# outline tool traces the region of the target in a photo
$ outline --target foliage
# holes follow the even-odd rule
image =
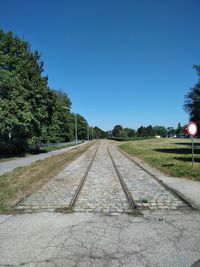
[[[139,129],[138,127],[137,134],[138,136],[143,137],[151,137],[155,136],[155,132],[152,126],[150,125],[147,127],[143,127],[142,125]]]
[[[90,129],[85,118],[79,114],[75,115],[70,112],[71,106],[71,101],[67,94],[62,91],[57,91],[49,88],[48,83],[48,77],[43,75],[43,68],[44,64],[38,51],[32,52],[29,43],[16,36],[11,32],[5,32],[0,29],[0,122],[0,154],[14,154],[25,151],[28,143],[36,143],[39,150],[39,142],[65,142],[75,140],[75,122],[77,117],[77,127],[78,139],[82,140],[87,138]]]
[[[142,139],[146,138],[150,138],[158,136],[163,137],[185,137],[184,130],[186,126],[181,126],[180,122],[179,124],[178,122],[178,128],[176,129],[172,127],[168,127],[167,129],[163,126],[152,126],[150,125],[146,127],[142,126],[141,126],[135,131],[134,129],[128,128],[124,128],[120,125],[116,125],[111,132],[108,132],[107,135],[109,138],[119,140],[135,140],[138,138],[142,138]]]
[[[107,132],[104,131],[96,126],[93,128],[94,134],[95,139],[101,139],[109,137],[108,136]]]
[[[117,137],[122,137],[123,135],[123,127],[121,125],[117,125],[113,128],[112,132],[112,136]]]
[[[134,129],[128,128],[124,128],[124,135],[128,137],[128,138],[132,138],[132,137],[136,136],[136,131]]]
[[[162,137],[166,137],[167,133],[167,131],[165,127],[163,126],[157,126],[153,127],[153,128],[155,135],[161,136]]]
[[[29,138],[39,138],[49,125],[50,125],[54,108],[55,94],[48,87],[47,83],[48,79],[42,76],[43,68],[43,63],[40,59],[39,51],[31,52],[30,45],[26,42],[21,40],[17,37],[13,36],[12,32],[5,33],[0,30],[0,122],[1,120],[0,129],[1,148],[2,146],[5,150],[8,144],[17,150],[22,150],[26,144]]]
[[[88,129],[88,124],[85,118],[79,114],[77,114],[77,135],[79,140],[85,140],[87,139]]]
[[[194,69],[196,69],[197,73],[199,78],[197,83],[193,86],[185,97],[184,109],[189,113],[190,119],[191,120],[195,122],[200,126],[200,65],[194,65]]]
[[[48,131],[43,138],[43,141],[58,142],[65,142],[70,141],[73,139],[74,135],[74,126],[73,117],[71,113],[70,114],[71,103],[70,99],[67,94],[63,92],[61,90],[59,91],[54,91],[55,97],[56,98],[54,110],[52,118],[52,122],[48,129]]]

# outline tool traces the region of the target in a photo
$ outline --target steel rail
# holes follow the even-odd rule
[[[127,198],[129,203],[134,211],[136,211],[138,208],[134,201],[133,200],[131,195],[123,179],[115,162],[112,156],[108,147],[107,146],[107,150],[113,164],[113,165],[118,177],[123,189],[125,194]]]
[[[72,199],[70,202],[69,206],[68,207],[68,208],[72,208],[74,205],[81,190],[88,174],[90,170],[95,158],[100,145],[99,144],[95,152],[89,165],[86,170],[86,171],[83,176],[78,186]]]
[[[173,189],[163,182],[163,181],[156,177],[156,175],[155,175],[149,171],[144,167],[142,166],[130,156],[125,152],[120,150],[116,147],[115,148],[118,152],[124,156],[132,162],[134,163],[140,168],[147,173],[156,181],[166,190],[170,192],[173,195],[179,199],[184,203],[190,208],[194,210],[197,210],[198,208],[194,206],[194,205],[190,203],[190,201],[185,198],[182,194],[178,192],[174,189]]]

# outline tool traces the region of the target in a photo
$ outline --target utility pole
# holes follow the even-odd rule
[[[75,112],[75,139],[76,149],[77,147],[77,115]]]

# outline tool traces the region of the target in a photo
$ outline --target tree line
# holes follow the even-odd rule
[[[155,126],[153,127],[150,125],[146,127],[142,126],[140,127],[136,130],[129,128],[124,128],[120,125],[118,125],[114,126],[113,130],[108,132],[109,137],[123,138],[146,137],[152,137],[156,136],[165,137],[183,137],[188,136],[186,129],[187,125],[183,125],[182,127],[180,123],[179,122],[177,128],[169,127],[165,128],[164,126]],[[199,138],[200,134],[200,65],[195,65],[192,67],[196,70],[198,77],[197,83],[195,84],[185,96],[185,101],[183,107],[183,108],[189,115],[189,120],[194,122],[196,123],[198,127],[198,131],[197,135]]]
[[[38,51],[31,51],[31,45],[26,41],[22,40],[11,32],[5,32],[0,29],[0,154],[15,153],[21,152],[26,150],[29,143],[35,143],[36,147],[40,142],[62,142],[73,141],[75,134],[75,115],[71,111],[71,101],[68,95],[62,90],[56,90],[48,86],[48,76],[44,76],[44,64]],[[129,128],[124,128],[120,125],[116,125],[112,131],[105,132],[96,126],[93,128],[89,127],[87,120],[81,115],[77,113],[78,139],[87,139],[89,136],[93,138],[105,138],[109,136],[131,138],[136,136],[141,137],[151,137],[158,135],[163,137],[170,136],[181,136],[184,126],[178,125],[177,129],[170,127],[166,128],[162,126],[141,126],[136,130]],[[193,86],[185,97],[184,109],[189,113],[190,119],[197,123],[200,128],[200,65],[193,66],[197,72],[199,78],[197,83]]]
[[[0,154],[17,153],[27,150],[28,144],[33,143],[39,148],[38,144],[48,142],[66,142],[74,140],[75,132],[75,114],[71,113],[71,101],[68,95],[62,90],[58,91],[48,86],[48,77],[44,75],[44,64],[38,51],[31,51],[31,45],[26,41],[22,40],[11,32],[5,32],[0,29]],[[88,137],[93,138],[97,136],[102,137],[105,133],[97,127],[91,129],[88,124],[86,119],[80,114],[76,114],[77,120],[77,132],[79,140],[87,139]]]
[[[164,126],[152,126],[150,125],[146,127],[142,126],[140,126],[137,130],[130,128],[124,128],[120,125],[118,125],[114,126],[113,130],[108,132],[109,137],[117,138],[121,138],[126,139],[138,137],[142,138],[151,137],[179,137],[179,138],[184,136],[185,135],[184,130],[186,128],[185,124],[183,127],[179,122],[177,128],[169,127],[165,128]]]
[[[185,96],[184,110],[189,114],[190,120],[196,123],[198,127],[198,136],[200,136],[200,65],[195,65],[192,67],[196,70],[198,77],[197,83],[195,84]]]

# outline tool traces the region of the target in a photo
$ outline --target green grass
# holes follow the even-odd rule
[[[185,177],[200,181],[200,139],[194,139],[195,147],[195,163],[193,168],[192,166],[191,139],[166,139],[153,139],[136,141],[128,142],[119,145],[119,148],[131,155],[139,158],[168,175],[178,177]]]

